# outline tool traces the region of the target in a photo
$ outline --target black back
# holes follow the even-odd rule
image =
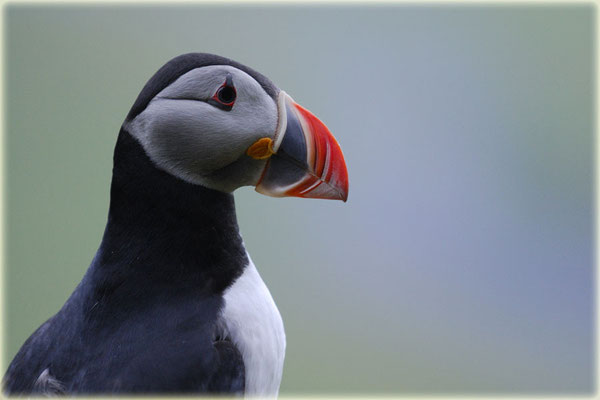
[[[155,167],[138,142],[122,127],[115,149],[111,199],[107,225],[100,247],[83,279],[60,311],[39,328],[24,344],[10,365],[4,379],[4,391],[13,394],[31,393],[43,387],[36,380],[45,369],[62,385],[60,389],[70,393],[141,393],[241,392],[244,386],[245,372],[240,352],[228,341],[215,342],[215,324],[223,304],[222,293],[242,272],[248,261],[238,230],[233,196],[185,182]],[[210,55],[190,54],[175,58],[158,71],[145,86],[128,115],[130,119],[144,109],[152,97],[182,74],[204,63],[234,65],[263,79],[258,80],[268,93],[275,93],[275,88],[266,78],[230,60]]]

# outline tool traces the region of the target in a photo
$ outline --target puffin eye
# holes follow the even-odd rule
[[[226,86],[221,86],[217,92],[217,96],[218,100],[224,104],[232,104],[235,100],[236,96],[236,92],[234,87]]]
[[[213,96],[209,101],[209,103],[223,110],[227,111],[231,110],[235,102],[237,94],[233,82],[231,74],[227,74],[225,82],[218,88],[216,92]]]

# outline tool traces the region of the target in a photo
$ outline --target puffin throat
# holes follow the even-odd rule
[[[122,128],[115,149],[108,221],[100,249],[101,265],[108,266],[116,264],[118,260],[126,259],[132,271],[144,270],[144,279],[177,286],[181,284],[207,286],[216,293],[221,292],[240,275],[248,261],[239,232],[233,195],[191,184],[173,176],[155,166],[136,139]],[[119,277],[125,272],[119,270]]]

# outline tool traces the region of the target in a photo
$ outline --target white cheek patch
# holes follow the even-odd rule
[[[187,174],[193,173],[204,174],[234,161],[239,157],[238,153],[239,141],[244,139],[235,126],[235,118],[231,118],[230,113],[217,110],[212,106],[201,101],[189,100],[176,100],[156,99],[150,103],[146,110],[139,117],[144,120],[145,131],[141,132],[139,138],[150,157],[168,169],[177,165],[188,166],[189,171],[181,171]]]
[[[218,180],[210,179],[211,175],[240,160],[249,146],[261,137],[273,137],[276,129],[278,117],[276,104],[273,100],[254,79],[244,72],[230,66],[210,66],[195,69],[186,73],[158,94],[138,116],[124,126],[140,143],[153,162],[160,168],[177,177],[194,184],[203,185],[217,190],[230,191],[238,187],[255,183],[255,176],[261,173],[261,163],[255,163],[256,171],[233,171],[230,177],[220,174]],[[237,95],[234,105],[229,112],[212,105],[207,102],[226,79],[227,74],[231,74]],[[243,168],[248,169],[250,165],[244,164]]]
[[[220,86],[225,81],[225,75],[221,75],[218,70],[213,67],[198,68],[190,71],[180,77],[174,82],[159,93],[155,98],[185,98],[201,100],[207,100],[214,94],[214,90]]]

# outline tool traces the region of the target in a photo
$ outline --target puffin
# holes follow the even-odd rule
[[[267,196],[348,200],[348,174],[341,148],[324,123],[259,72],[228,58],[206,53],[188,53],[169,60],[146,82],[121,126],[114,151],[109,210],[105,229],[98,249],[85,275],[60,310],[40,326],[24,343],[8,367],[3,380],[3,391],[9,395],[199,394],[204,393],[267,397],[278,396],[285,355],[286,340],[282,318],[270,293],[246,249],[238,227],[233,192],[242,186],[254,186],[256,191]]]

